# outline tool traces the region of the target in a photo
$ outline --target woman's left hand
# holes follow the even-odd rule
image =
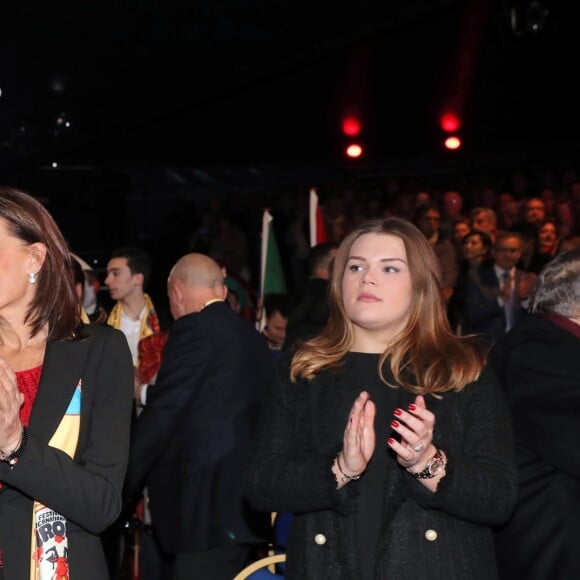
[[[398,463],[405,468],[412,468],[417,465],[417,471],[423,469],[427,462],[436,453],[436,449],[432,442],[433,432],[435,424],[435,415],[426,408],[424,396],[418,395],[414,403],[410,404],[407,411],[399,408],[395,409],[393,420],[391,424],[392,429],[401,435],[401,442],[389,437],[387,443],[396,454]]]
[[[8,454],[15,450],[18,446],[20,442],[22,434],[22,424],[20,420],[20,409],[24,401],[24,396],[18,389],[16,376],[5,360],[0,358],[0,452]]]

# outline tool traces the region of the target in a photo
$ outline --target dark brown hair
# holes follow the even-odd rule
[[[48,324],[48,340],[52,341],[75,337],[80,323],[80,305],[74,286],[72,275],[70,251],[63,236],[51,215],[41,203],[23,191],[10,187],[0,186],[0,217],[6,221],[10,233],[27,244],[42,243],[47,249],[45,260],[37,276],[37,291],[24,320],[32,326],[31,336],[36,335],[44,326]]]

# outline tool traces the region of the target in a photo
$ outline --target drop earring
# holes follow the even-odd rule
[[[32,272],[31,271],[28,275],[28,280],[31,285],[34,285],[36,282],[36,273]]]

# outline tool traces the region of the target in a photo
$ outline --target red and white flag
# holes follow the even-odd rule
[[[309,211],[310,244],[310,247],[328,241],[323,215],[318,203],[318,196],[315,188],[310,188]]]

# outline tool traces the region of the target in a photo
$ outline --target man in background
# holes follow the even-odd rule
[[[252,510],[242,493],[242,476],[250,455],[258,413],[263,399],[272,383],[272,360],[265,342],[258,332],[225,303],[227,291],[221,267],[208,256],[193,253],[182,257],[172,269],[168,281],[170,307],[175,321],[170,330],[156,384],[148,389],[147,404],[136,422],[126,483],[127,497],[132,498],[148,484],[153,526],[164,551],[175,556],[174,579],[206,578],[214,580],[231,580],[244,565],[252,544],[264,541],[270,526],[269,515]]]
[[[139,369],[138,344],[141,339],[155,333],[159,332],[159,322],[152,300],[145,292],[145,288],[149,280],[151,272],[151,261],[149,256],[141,249],[134,247],[123,247],[115,250],[108,263],[105,283],[112,299],[116,301],[107,319],[108,324],[122,331],[126,336],[133,359],[134,366]]]
[[[308,261],[309,278],[303,296],[288,318],[284,346],[284,350],[288,350],[299,340],[304,340],[315,336],[320,333],[327,323],[329,313],[328,302],[328,283],[334,258],[338,247],[337,243],[325,242],[312,247],[309,252]]]
[[[265,320],[262,335],[265,339],[271,352],[275,358],[280,354],[285,340],[288,318],[292,309],[292,302],[290,296],[284,293],[269,293],[264,296],[263,307]]]
[[[466,308],[466,316],[471,328],[475,333],[482,334],[488,343],[492,345],[515,325],[527,312],[529,294],[536,278],[535,274],[522,271],[516,267],[522,253],[522,241],[518,234],[511,232],[501,232],[497,237],[491,251],[493,263],[481,267],[478,280],[470,279],[467,289]]]

